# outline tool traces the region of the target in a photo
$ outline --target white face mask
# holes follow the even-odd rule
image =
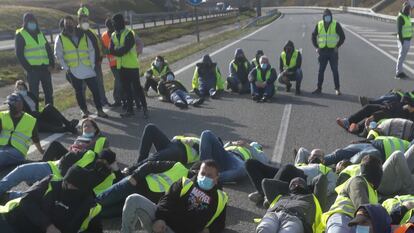
[[[370,233],[370,227],[368,226],[357,225],[356,228],[356,233]]]
[[[86,31],[87,30],[88,30],[90,26],[88,22],[82,22],[84,23],[80,23],[82,24],[80,25],[82,30]]]

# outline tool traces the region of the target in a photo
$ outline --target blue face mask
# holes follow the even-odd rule
[[[18,94],[22,95],[23,96],[27,96],[27,90],[20,90],[19,92],[18,90]]]
[[[368,226],[357,225],[356,228],[356,233],[369,233],[370,231],[370,227]]]
[[[83,137],[88,138],[93,138],[95,134],[93,133],[88,133],[84,132],[82,135]]]
[[[207,191],[211,190],[214,186],[214,180],[206,176],[200,176],[200,174],[197,178],[197,183],[200,188]]]
[[[377,128],[377,123],[375,121],[371,121],[373,122],[370,122],[369,127],[370,129],[374,129]]]
[[[328,15],[326,15],[325,17],[324,15],[324,20],[326,23],[330,23],[332,19],[332,16]]]
[[[263,70],[265,70],[267,68],[267,64],[262,64],[260,65]]]
[[[31,31],[33,31],[37,29],[37,24],[33,22],[28,22],[27,25],[27,29]]]

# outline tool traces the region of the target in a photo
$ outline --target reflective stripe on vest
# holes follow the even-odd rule
[[[23,197],[19,198],[13,199],[9,201],[4,205],[0,205],[0,214],[4,214],[9,212],[16,208],[18,205],[19,207],[20,202],[22,198]]]
[[[400,206],[405,202],[410,201],[410,202],[414,201],[414,196],[412,195],[404,195],[402,196],[395,196],[394,198],[390,198],[386,200],[382,203],[382,205],[387,211],[390,214],[395,207]],[[413,210],[411,209],[406,212],[401,221],[400,224],[404,224],[408,222],[410,219],[413,213]]]
[[[191,141],[192,144],[200,144],[200,139],[195,137],[176,136],[172,139],[174,140],[177,140],[181,142],[185,146],[186,150],[187,159],[187,163],[191,163],[199,160],[199,155],[195,149],[193,149],[193,147],[187,144],[186,141]]]
[[[285,51],[284,50],[281,54],[281,58],[283,63],[283,68],[284,70],[288,69],[293,68],[297,65],[297,61],[299,52],[298,50],[295,50],[292,55],[290,61],[289,65],[287,65],[287,55]]]
[[[325,227],[328,220],[330,216],[336,213],[339,213],[347,215],[352,218],[353,217],[357,207],[354,207],[354,206],[350,198],[342,195],[342,191],[345,186],[347,186],[352,179],[350,179],[343,184],[337,187],[341,187],[339,191],[338,195],[334,203],[331,207],[330,210],[322,215],[322,221],[321,221],[324,227]],[[372,187],[367,181],[365,178],[363,178],[366,184],[368,190],[369,202],[371,204],[377,204],[378,202],[378,197],[376,192]]]
[[[12,119],[8,111],[2,111],[0,114],[1,125],[2,127],[0,134],[0,146],[8,145],[10,140],[11,146],[18,150],[25,158],[29,148],[31,144],[32,133],[36,123],[36,119],[28,114],[23,112],[23,115],[15,128]]]
[[[402,27],[402,35],[403,39],[408,39],[412,37],[413,32],[411,18],[412,17],[402,14],[400,11],[399,16],[400,18],[401,16],[404,22],[404,23]]]
[[[322,19],[318,24],[318,34],[317,38],[318,42],[318,47],[321,48],[336,48],[337,45],[339,40],[339,36],[336,32],[337,21],[333,20],[328,27],[328,31],[325,30],[324,22]]]
[[[147,182],[149,189],[153,192],[158,193],[162,193],[167,192],[173,183],[188,175],[188,170],[184,165],[179,162],[176,162],[173,167],[166,171],[161,173],[155,174],[155,173],[147,175],[145,178]]]
[[[87,38],[86,34],[83,34],[81,38],[80,37],[79,42],[77,46],[66,36],[62,34],[60,34],[60,39],[62,44],[64,55],[64,60],[66,64],[70,67],[75,67],[79,66],[80,62],[86,66],[92,66],[91,62],[89,58],[89,51]]]
[[[23,38],[25,42],[24,51],[24,56],[30,65],[34,66],[35,65],[49,65],[49,60],[46,48],[46,44],[48,43],[43,33],[41,32],[40,31],[37,35],[37,41],[23,28],[19,28],[21,29],[16,30],[16,34],[20,34]]]
[[[93,190],[96,196],[97,196],[105,191],[113,185],[113,181],[117,178],[116,177],[114,173],[112,173],[106,177],[101,183],[96,186],[95,186]]]
[[[152,72],[153,76],[157,77],[158,78],[159,78],[166,75],[168,71],[168,64],[164,64],[163,68],[162,69],[160,73],[157,68],[156,68],[154,64],[152,64],[151,67]]]
[[[82,223],[79,232],[82,232],[87,230],[89,226],[90,221],[94,218],[101,212],[102,208],[103,207],[99,204],[95,204],[97,205],[91,208],[90,209],[89,213],[85,220]]]
[[[214,214],[204,228],[208,228],[220,215],[223,211],[226,205],[228,200],[228,196],[224,191],[217,189],[218,199],[217,198],[218,201],[217,208]],[[182,189],[180,193],[180,197],[182,197],[193,187],[194,183],[190,179],[183,177],[182,180]]]
[[[138,55],[136,49],[136,45],[134,41],[134,44],[132,48],[127,53],[122,56],[121,57],[117,56],[117,69],[126,68],[135,69],[140,67],[139,62]],[[125,46],[125,39],[129,33],[132,33],[135,39],[135,34],[132,30],[125,28],[122,32],[119,40],[115,32],[112,33],[112,37],[111,37],[115,47],[117,49],[121,48]]]
[[[271,69],[268,69],[266,72],[265,76],[265,80],[263,80],[262,75],[262,71],[258,66],[256,69],[256,73],[257,79],[258,81],[263,82],[269,80],[271,75]]]
[[[231,65],[232,63],[232,66],[237,73],[238,70],[238,66],[235,61],[236,60],[232,60]],[[248,62],[246,62],[248,61],[244,62],[245,69],[248,70],[249,66]]]
[[[238,154],[242,157],[244,161],[248,161],[247,160],[252,158],[251,152],[247,149],[243,147],[239,146],[229,146],[223,149],[227,150],[225,151],[230,151],[234,152]]]
[[[388,159],[391,155],[392,153],[396,151],[400,151],[403,153],[409,148],[410,142],[394,137],[390,136],[380,136],[375,139],[377,140],[382,140],[384,146],[384,150],[386,159]]]
[[[58,166],[59,166],[60,161],[58,160],[56,161],[50,161],[46,162],[48,163],[50,168],[52,172],[53,177],[52,178],[53,181],[57,181],[63,179],[63,177],[60,171]]]

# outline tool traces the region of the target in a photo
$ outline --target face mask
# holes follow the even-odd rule
[[[197,179],[198,186],[202,189],[207,191],[210,190],[214,187],[214,183],[213,179],[210,178],[206,176],[198,176]]]
[[[324,20],[326,23],[330,23],[332,19],[332,16],[328,15],[326,16],[324,16]]]
[[[28,22],[27,25],[27,29],[31,31],[33,31],[37,29],[37,24],[33,22]]]
[[[167,81],[173,81],[174,80],[174,76],[170,74],[168,75],[167,76]]]
[[[262,64],[260,65],[263,70],[267,69],[267,64]]]
[[[84,22],[80,24],[82,25],[81,26],[82,30],[87,31],[88,30],[90,25],[89,24],[88,22]]]
[[[371,121],[373,122],[370,122],[369,127],[370,129],[374,129],[377,128],[377,123],[375,121]]]
[[[357,225],[356,228],[356,233],[369,233],[370,231],[370,227],[368,226]]]
[[[88,133],[84,132],[82,135],[84,137],[89,138],[93,138],[95,134],[93,133]]]
[[[21,90],[17,91],[17,93],[23,96],[27,96],[27,90]]]

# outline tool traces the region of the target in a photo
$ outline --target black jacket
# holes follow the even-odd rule
[[[170,99],[171,94],[176,91],[179,90],[183,90],[181,91],[187,92],[186,88],[178,81],[177,80],[174,80],[170,81],[160,81],[158,85],[158,88],[159,94],[167,99]]]

